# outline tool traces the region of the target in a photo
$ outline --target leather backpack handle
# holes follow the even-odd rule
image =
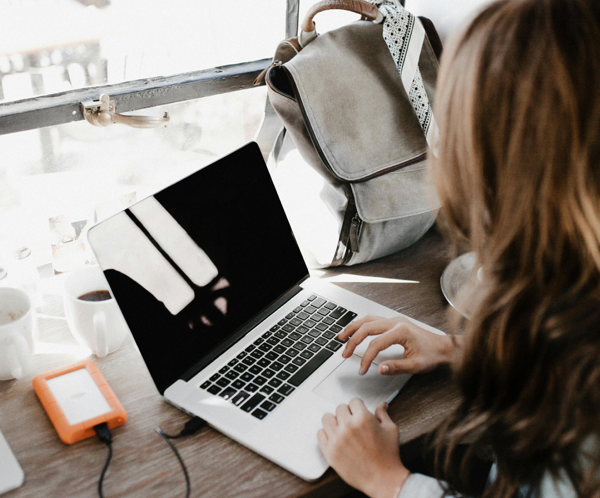
[[[313,19],[316,14],[323,11],[335,9],[340,10],[347,10],[356,13],[369,20],[380,23],[383,17],[379,10],[375,5],[363,0],[322,0],[311,7],[307,13],[301,25],[302,31],[306,33],[314,32],[316,28]]]

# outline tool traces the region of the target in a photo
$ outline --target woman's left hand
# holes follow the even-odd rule
[[[359,399],[352,399],[348,405],[339,405],[335,415],[328,413],[322,417],[323,428],[318,431],[317,436],[320,448],[331,467],[350,485],[373,498],[394,498],[396,494],[410,474],[401,462],[399,452],[399,430],[387,413],[387,403],[383,403],[377,407],[374,415],[368,411],[363,401]]]

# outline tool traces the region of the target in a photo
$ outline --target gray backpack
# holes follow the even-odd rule
[[[388,255],[409,246],[421,238],[435,222],[439,204],[429,177],[426,158],[427,144],[423,130],[382,33],[382,25],[368,20],[362,20],[317,36],[312,19],[316,13],[332,6],[358,12],[365,18],[381,22],[381,15],[375,6],[367,2],[327,0],[313,6],[303,23],[300,36],[280,43],[276,51],[273,64],[258,78],[266,77],[269,99],[304,160],[326,180],[320,196],[339,222],[339,242],[330,266],[353,265]],[[433,102],[441,44],[432,23],[426,19],[420,19],[426,33],[418,62],[418,67],[429,102]]]

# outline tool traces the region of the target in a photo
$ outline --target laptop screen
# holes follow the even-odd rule
[[[122,212],[98,224],[89,231],[88,238],[155,383],[161,393],[194,366],[213,357],[235,339],[240,328],[307,276],[308,272],[258,146],[251,143]]]

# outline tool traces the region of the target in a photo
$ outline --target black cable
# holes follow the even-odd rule
[[[159,427],[155,430],[163,439],[171,449],[173,451],[179,462],[183,471],[186,483],[186,498],[189,498],[191,490],[189,475],[186,467],[181,456],[176,448],[168,439],[177,439],[184,436],[194,434],[206,425],[206,421],[198,417],[192,417],[184,426],[184,427],[180,433],[176,435],[166,435]]]
[[[108,456],[106,460],[105,464],[101,472],[98,484],[98,493],[100,498],[103,498],[102,488],[104,477],[111,460],[112,454],[112,436],[111,432],[106,423],[102,423],[94,427],[94,429],[100,441],[104,443],[108,448]]]

